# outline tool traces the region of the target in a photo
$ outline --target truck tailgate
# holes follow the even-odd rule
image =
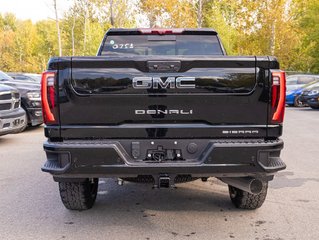
[[[202,56],[182,57],[178,56],[170,57],[155,57],[151,59],[138,56],[134,58],[122,57],[73,57],[70,64],[60,67],[59,83],[64,86],[59,91],[61,137],[66,138],[233,138],[242,137],[255,138],[266,137],[266,131],[268,115],[269,91],[269,61],[267,57],[230,57],[226,56],[206,58]]]

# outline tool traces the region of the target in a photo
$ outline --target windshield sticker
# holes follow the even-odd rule
[[[124,43],[116,44],[114,40],[110,40],[110,44],[111,44],[113,49],[132,49],[134,48],[134,44],[132,43]]]

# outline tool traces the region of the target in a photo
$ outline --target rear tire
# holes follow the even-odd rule
[[[256,209],[262,206],[266,198],[268,186],[268,183],[263,183],[263,187],[261,192],[258,194],[252,194],[250,193],[237,188],[229,185],[229,194],[232,202],[237,208],[244,209]]]
[[[98,178],[93,178],[95,179],[85,179],[85,181],[81,182],[59,182],[59,190],[61,199],[65,207],[70,210],[86,210],[92,208],[95,202],[97,194],[98,186]]]

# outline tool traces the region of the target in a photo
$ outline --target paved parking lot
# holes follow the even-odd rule
[[[319,111],[303,108],[287,108],[284,132],[285,147],[282,156],[288,166],[286,170],[280,172],[270,186],[267,199],[263,207],[255,211],[236,210],[230,202],[226,185],[215,179],[210,179],[205,183],[200,181],[184,184],[180,184],[176,190],[152,190],[150,185],[145,185],[126,183],[122,187],[117,185],[114,179],[100,179],[99,192],[95,207],[89,211],[75,212],[66,210],[60,201],[57,185],[48,174],[42,173],[40,169],[45,157],[41,147],[44,140],[42,128],[30,129],[20,134],[0,137],[0,239],[110,239],[136,239],[140,240],[169,239],[249,239],[257,240],[319,239]]]

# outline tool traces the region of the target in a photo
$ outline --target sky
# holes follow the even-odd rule
[[[53,0],[0,0],[0,15],[9,12],[14,13],[18,19],[27,20],[25,19],[30,19],[34,22],[45,19],[50,18],[55,19],[53,4]],[[59,15],[62,16],[65,10],[67,10],[71,3],[71,0],[57,0],[58,9],[59,11]]]

